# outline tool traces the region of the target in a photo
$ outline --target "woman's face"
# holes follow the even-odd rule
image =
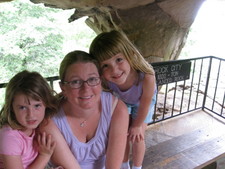
[[[88,109],[93,108],[100,99],[100,95],[102,90],[101,85],[101,83],[98,83],[98,84],[94,86],[90,86],[87,82],[83,82],[83,84],[79,87],[81,88],[72,88],[71,83],[67,84],[61,84],[61,88],[64,96],[65,96],[67,100],[70,104],[78,106],[84,109]],[[65,77],[65,82],[72,82],[76,84],[79,82],[84,81],[88,81],[86,80],[92,81],[92,79],[99,78],[99,74],[96,66],[92,63],[76,63],[71,65],[67,68],[67,69]]]

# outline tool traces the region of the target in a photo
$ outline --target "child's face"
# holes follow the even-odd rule
[[[26,129],[24,132],[28,135],[32,134],[33,130],[34,129],[38,127],[38,126],[42,121],[45,115],[45,106],[41,100],[39,101],[33,99],[21,93],[19,93],[15,95],[14,100],[12,106],[13,106],[13,110],[15,114],[17,120],[20,124],[26,128]]]
[[[122,85],[123,84],[127,81],[131,71],[131,68],[128,62],[122,53],[119,53],[111,58],[102,62],[101,65],[101,70],[104,78],[108,81],[110,81],[118,85]]]

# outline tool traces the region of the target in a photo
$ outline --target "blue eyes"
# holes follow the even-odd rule
[[[79,80],[74,80],[70,82],[72,86],[73,85],[81,85],[85,82],[86,82],[91,85],[95,85],[95,84],[99,79],[95,77],[93,77],[89,78],[87,81]]]
[[[40,108],[41,106],[41,104],[37,104],[33,106],[36,108]]]
[[[42,107],[42,105],[40,104],[36,104],[32,106],[36,109],[38,109]],[[26,110],[28,108],[25,106],[19,106],[19,108],[18,106],[19,110]]]
[[[19,109],[21,110],[25,110],[27,108],[24,106],[20,106]]]
[[[77,85],[82,83],[82,81],[80,80],[74,80],[69,83],[72,85]]]
[[[115,63],[118,64],[116,63],[121,63],[123,60],[123,58],[116,58]],[[104,69],[109,67],[111,65],[107,64],[103,64],[101,67],[101,69]]]
[[[117,58],[116,61],[118,62],[120,62],[124,59],[120,58]]]
[[[81,88],[84,83],[86,83],[90,86],[92,87],[98,85],[100,83],[101,79],[98,77],[91,77],[89,78],[85,81],[80,79],[78,80],[69,81],[65,81],[62,83],[70,85],[71,88],[75,88],[76,89]]]
[[[101,69],[107,68],[109,66],[105,64],[105,65],[102,66]]]

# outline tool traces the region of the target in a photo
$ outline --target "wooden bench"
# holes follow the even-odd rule
[[[150,147],[146,151],[146,152],[143,164],[143,169],[200,169],[208,165],[225,156],[225,127],[222,129],[221,127],[216,133],[214,128],[213,132],[209,126],[204,128],[195,130],[187,134],[175,137],[171,139]]]

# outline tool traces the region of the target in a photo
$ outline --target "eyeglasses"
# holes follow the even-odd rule
[[[101,80],[100,79],[99,77],[91,77],[85,81],[83,80],[78,79],[80,80],[75,80],[67,82],[68,81],[61,82],[64,84],[69,84],[71,88],[77,89],[81,87],[84,83],[86,83],[90,86],[95,86],[99,84]]]

